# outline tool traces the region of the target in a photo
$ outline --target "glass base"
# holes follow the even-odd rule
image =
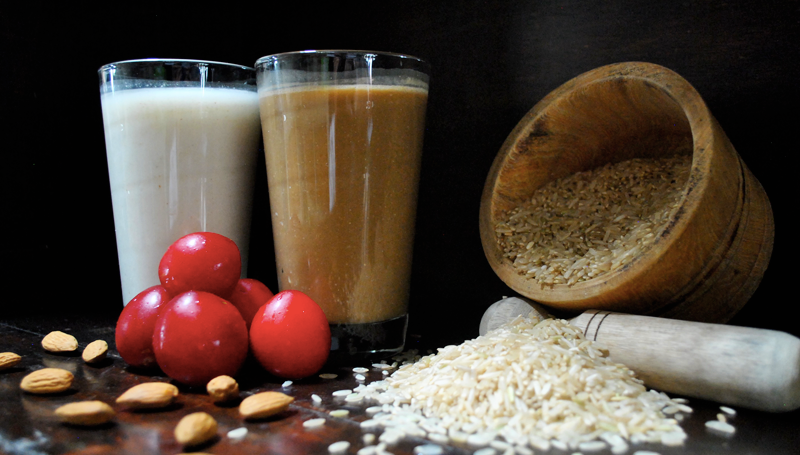
[[[328,364],[333,366],[350,365],[354,366],[363,363],[384,360],[402,352],[405,344],[406,331],[408,323],[408,316],[405,315],[388,320],[372,323],[350,324],[330,324],[332,338],[331,349],[328,360]]]

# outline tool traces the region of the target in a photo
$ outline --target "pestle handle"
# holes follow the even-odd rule
[[[800,407],[800,339],[786,333],[777,331],[589,310],[569,321],[582,330],[588,339],[596,340],[606,347],[612,360],[626,365],[638,374],[647,386],[661,391],[759,410],[775,412],[790,411]],[[501,300],[488,309],[481,323],[481,330],[493,328],[531,310],[520,303],[522,299],[513,298]]]

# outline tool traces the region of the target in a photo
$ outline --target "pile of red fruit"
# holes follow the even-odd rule
[[[125,306],[117,322],[116,331],[117,350],[128,364],[135,367],[153,367],[157,365],[172,379],[191,386],[202,386],[215,377],[222,375],[234,376],[245,361],[249,350],[267,371],[282,378],[298,379],[316,373],[327,360],[331,341],[328,323],[320,307],[301,291],[285,291],[275,295],[262,283],[253,279],[241,279],[241,255],[233,240],[219,234],[208,232],[199,232],[184,236],[170,246],[160,261],[158,272],[161,284],[142,291]]]

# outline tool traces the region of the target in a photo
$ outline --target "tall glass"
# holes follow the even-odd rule
[[[158,263],[169,245],[185,234],[200,231],[211,231],[227,236],[236,242],[242,254],[244,274],[246,270],[254,182],[260,133],[257,92],[254,69],[225,63],[172,59],[148,59],[112,63],[99,68],[100,87],[108,165],[124,304],[147,287],[158,284]]]
[[[386,357],[402,351],[405,342],[413,239],[430,66],[416,57],[376,52],[331,50],[297,52],[265,56],[256,62],[273,231],[280,290],[295,289],[306,293],[322,307],[332,328],[331,361]]]

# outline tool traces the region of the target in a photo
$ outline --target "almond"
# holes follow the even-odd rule
[[[22,357],[15,353],[11,352],[4,352],[0,354],[0,371],[11,368],[15,366],[20,363]]]
[[[208,441],[216,436],[218,425],[214,418],[210,415],[204,412],[197,412],[188,415],[182,418],[177,425],[174,431],[176,441],[181,444],[187,446],[194,446]]]
[[[124,405],[130,409],[147,409],[164,407],[172,403],[174,399],[179,393],[177,387],[169,383],[157,382],[143,383],[130,388],[119,397],[117,398],[116,403]]]
[[[53,331],[44,337],[41,344],[45,350],[52,352],[70,352],[75,351],[78,347],[78,343],[75,337],[60,331]]]
[[[72,373],[66,370],[58,368],[44,368],[33,372],[24,377],[20,384],[20,388],[27,392],[35,394],[45,394],[62,392],[68,389],[72,384],[74,377]]]
[[[107,342],[103,340],[97,340],[87,345],[82,354],[83,360],[87,363],[96,363],[101,361],[105,359],[108,348]]]
[[[115,414],[114,410],[107,404],[101,401],[84,401],[80,402],[75,402],[64,405],[56,409],[55,413],[63,422],[76,425],[88,426],[101,425],[111,420]]]
[[[219,402],[223,402],[232,400],[238,397],[239,393],[238,383],[232,377],[225,375],[221,375],[211,380],[207,385],[207,391],[214,401]]]
[[[248,397],[243,400],[239,407],[239,411],[241,416],[247,419],[255,419],[268,417],[286,410],[290,404],[294,401],[294,398],[279,392],[263,392]]]

